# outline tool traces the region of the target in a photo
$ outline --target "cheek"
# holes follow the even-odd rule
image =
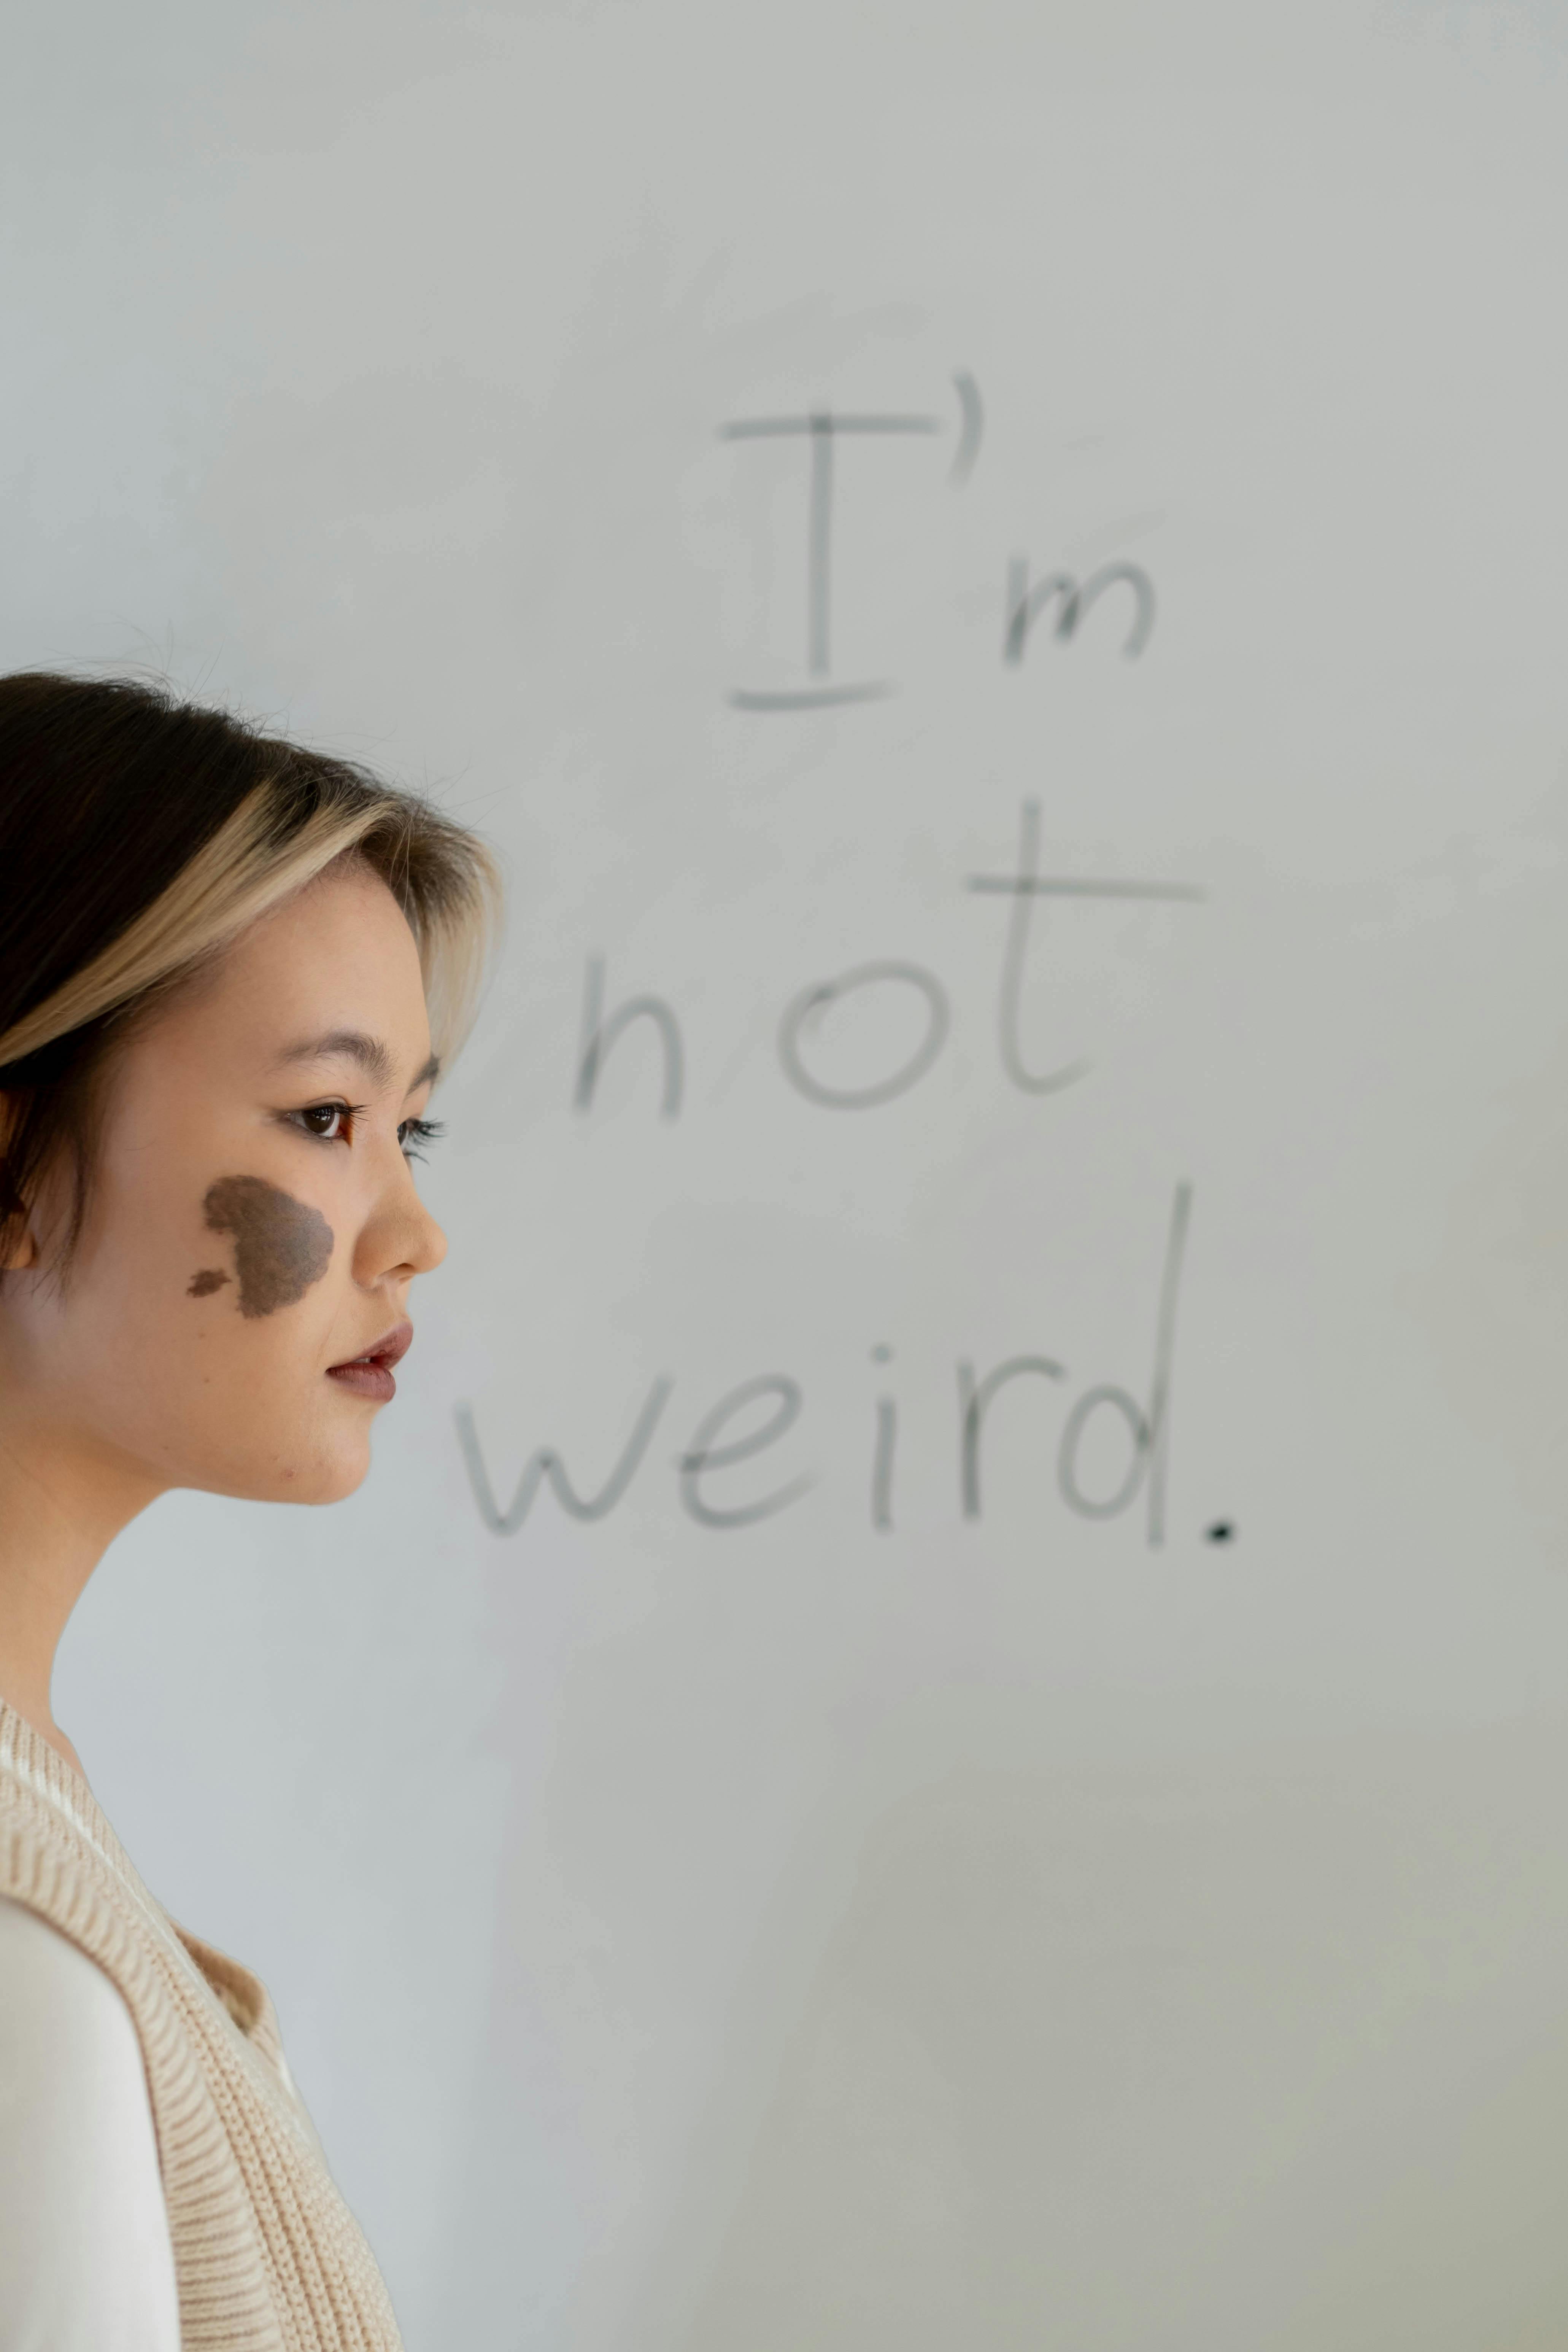
[[[341,1271],[325,1219],[260,1180],[217,1179],[203,1192],[184,1173],[175,1193],[189,1195],[189,1205],[174,1212],[156,1186],[104,1188],[58,1300],[47,1345],[53,1381],[106,1438],[181,1482],[259,1495],[299,1493],[326,1475],[344,1476],[336,1458],[360,1437],[327,1377]]]
[[[297,1304],[326,1275],[333,1255],[334,1235],[321,1210],[254,1173],[220,1177],[207,1189],[203,1204],[205,1226],[214,1234],[232,1237],[239,1312],[247,1319],[260,1319]],[[187,1286],[188,1297],[205,1297],[229,1279],[222,1268],[201,1268]]]
[[[353,1209],[335,1210],[333,1164],[314,1170],[289,1138],[259,1131],[248,1113],[226,1131],[205,1092],[161,1064],[126,1076],[107,1111],[82,1234],[65,1275],[12,1293],[31,1384],[78,1428],[149,1468],[165,1483],[267,1499],[326,1500],[353,1490],[368,1462],[368,1416],[325,1377],[328,1362],[346,1352],[342,1327],[358,1341],[363,1328],[343,1308],[352,1286]],[[319,1177],[320,1203],[297,1198],[289,1188]]]
[[[322,1210],[258,1173],[236,1173],[193,1181],[188,1160],[165,1170],[149,1154],[134,1161],[122,1180],[118,1170],[93,1195],[87,1228],[70,1270],[69,1288],[91,1325],[133,1323],[165,1348],[181,1339],[216,1344],[229,1337],[258,1365],[277,1350],[268,1343],[275,1332],[286,1355],[311,1343],[339,1272],[335,1235]]]
[[[368,1465],[369,1416],[355,1412],[324,1371],[331,1330],[312,1299],[266,1318],[244,1318],[232,1283],[204,1300],[163,1289],[158,1306],[127,1327],[130,1344],[109,1350],[90,1370],[93,1416],[103,1433],[171,1483],[257,1499],[329,1500],[353,1490]]]

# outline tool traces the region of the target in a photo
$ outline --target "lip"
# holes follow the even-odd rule
[[[414,1327],[405,1319],[356,1357],[329,1367],[327,1376],[354,1393],[381,1404],[392,1400],[397,1390],[393,1370],[406,1352],[414,1339]]]

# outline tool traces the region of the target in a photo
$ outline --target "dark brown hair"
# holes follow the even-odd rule
[[[161,684],[25,672],[0,678],[0,872],[6,896],[0,959],[0,1236],[26,1205],[39,1176],[65,1150],[75,1160],[75,1196],[63,1255],[78,1238],[86,1200],[95,1083],[114,1046],[168,992],[228,945],[248,924],[342,856],[353,856],[385,882],[405,914],[418,944],[438,1045],[449,1052],[471,1003],[499,896],[495,867],[483,844],[416,795],[390,787],[358,766],[288,742],[230,713],[192,703]]]

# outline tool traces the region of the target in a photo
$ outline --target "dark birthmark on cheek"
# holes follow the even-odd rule
[[[186,1296],[203,1297],[209,1296],[229,1281],[230,1276],[220,1269],[199,1269],[188,1286]]]
[[[262,1179],[243,1175],[220,1178],[206,1191],[204,1205],[208,1228],[234,1236],[241,1315],[252,1319],[297,1302],[327,1270],[334,1245],[331,1230],[320,1212]],[[226,1277],[201,1274],[195,1279],[211,1289]]]

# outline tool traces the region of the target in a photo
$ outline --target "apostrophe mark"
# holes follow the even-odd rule
[[[326,1273],[333,1249],[333,1233],[320,1212],[263,1179],[243,1175],[220,1178],[207,1190],[203,1206],[209,1229],[234,1236],[240,1311],[247,1318],[258,1318],[296,1302]]]
[[[1205,1539],[1212,1543],[1225,1544],[1233,1540],[1237,1532],[1233,1523],[1222,1520],[1212,1524],[1205,1529]]]
[[[203,1297],[209,1296],[230,1280],[228,1274],[217,1269],[209,1268],[197,1271],[187,1288],[187,1297]]]

